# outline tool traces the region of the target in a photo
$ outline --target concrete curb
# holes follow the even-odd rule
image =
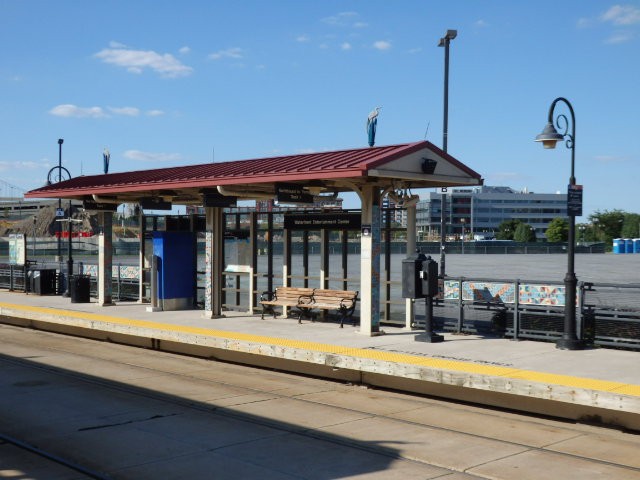
[[[354,382],[360,382],[376,386],[511,409],[584,421],[597,421],[640,431],[640,386],[621,383],[537,372],[507,367],[486,365],[372,349],[351,347],[279,338],[113,317],[105,315],[50,308],[0,303],[0,323],[22,326],[172,352],[192,355]]]

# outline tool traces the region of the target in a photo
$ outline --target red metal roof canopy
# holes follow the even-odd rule
[[[86,176],[82,176],[33,190],[24,195],[28,198],[67,198],[86,199],[95,196],[105,197],[125,202],[148,196],[172,196],[174,203],[197,203],[201,201],[203,189],[240,186],[247,192],[254,190],[267,193],[272,191],[276,182],[321,186],[327,191],[351,191],[354,185],[374,182],[384,187],[394,181],[408,182],[412,188],[477,184],[482,184],[480,175],[429,142],[422,141],[413,143],[376,147],[225,162]],[[424,174],[417,165],[418,161],[428,157],[447,165],[448,171],[438,175],[438,169],[432,174]]]

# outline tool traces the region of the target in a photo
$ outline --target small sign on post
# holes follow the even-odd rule
[[[58,217],[63,218],[65,215],[65,210],[62,208],[56,208],[56,217]]]
[[[567,214],[570,216],[582,216],[583,190],[583,185],[568,185],[567,204]]]

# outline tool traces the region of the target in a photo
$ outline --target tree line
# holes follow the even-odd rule
[[[640,238],[640,214],[626,212],[618,209],[613,210],[597,211],[588,216],[588,223],[576,223],[576,243],[584,243],[602,242],[611,247],[614,238]],[[537,242],[534,228],[528,224],[516,219],[510,219],[500,224],[496,237],[500,240],[512,240],[518,242]],[[547,242],[566,242],[568,238],[568,220],[564,217],[557,217],[550,222],[545,232]]]

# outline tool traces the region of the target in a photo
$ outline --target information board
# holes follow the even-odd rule
[[[9,263],[12,265],[24,265],[26,261],[26,239],[24,234],[9,234]]]

